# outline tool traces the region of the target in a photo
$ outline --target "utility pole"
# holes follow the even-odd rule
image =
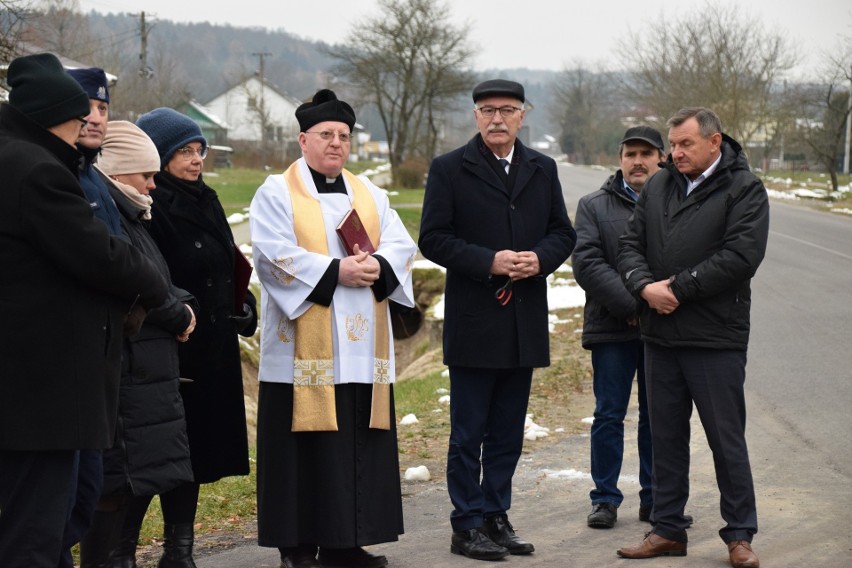
[[[265,57],[273,55],[268,52],[255,52],[251,54],[259,58],[259,77],[261,85],[261,90],[259,100],[259,110],[261,126],[261,138],[262,142],[267,142],[267,120],[264,96],[265,88]]]
[[[146,15],[143,10],[140,15],[140,53],[139,55],[140,65],[138,73],[142,77],[149,79],[153,77],[153,70],[147,65],[147,46],[149,29],[146,24]]]
[[[850,74],[849,78],[850,82],[850,90],[847,99],[847,112],[846,121],[845,144],[844,157],[843,172],[849,176],[850,170],[850,142],[852,142],[852,66],[850,66]]]

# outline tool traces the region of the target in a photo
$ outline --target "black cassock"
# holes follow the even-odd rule
[[[369,429],[372,388],[371,384],[339,384],[334,388],[338,427],[337,432],[292,432],[293,384],[261,382],[258,413],[257,484],[259,545],[270,547],[292,547],[301,544],[311,544],[331,548],[346,548],[395,541],[404,532],[394,404],[391,389],[391,430]]]

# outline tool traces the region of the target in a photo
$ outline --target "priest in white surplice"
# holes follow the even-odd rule
[[[393,397],[394,359],[387,301],[414,306],[410,268],[417,248],[382,190],[343,169],[349,154],[355,115],[351,107],[325,88],[295,111],[300,127],[299,141],[303,155],[282,174],[271,175],[258,190],[249,208],[255,268],[262,284],[260,384],[258,416],[257,464],[259,545],[280,549],[283,567],[334,566],[384,567],[387,558],[366,552],[362,546],[398,540],[403,531],[402,510]],[[343,218],[354,207],[376,252],[348,254],[335,230]]]

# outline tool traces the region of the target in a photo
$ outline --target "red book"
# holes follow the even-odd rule
[[[245,255],[240,251],[239,247],[235,246],[234,251],[235,266],[234,267],[234,314],[237,316],[243,316],[243,307],[248,290],[252,267]]]
[[[354,254],[354,245],[358,243],[361,252],[367,251],[371,254],[376,251],[356,210],[353,207],[344,217],[335,230],[343,243],[344,247],[349,255]]]

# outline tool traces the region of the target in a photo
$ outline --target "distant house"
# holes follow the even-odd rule
[[[295,110],[302,102],[298,100],[255,76],[231,88],[203,105],[229,125],[228,136],[231,141],[273,142],[283,145],[297,141],[299,129],[295,116]]]
[[[209,144],[214,145],[227,145],[230,136],[229,129],[229,125],[221,118],[207,107],[194,100],[190,100],[175,109],[189,117],[198,124]]]

